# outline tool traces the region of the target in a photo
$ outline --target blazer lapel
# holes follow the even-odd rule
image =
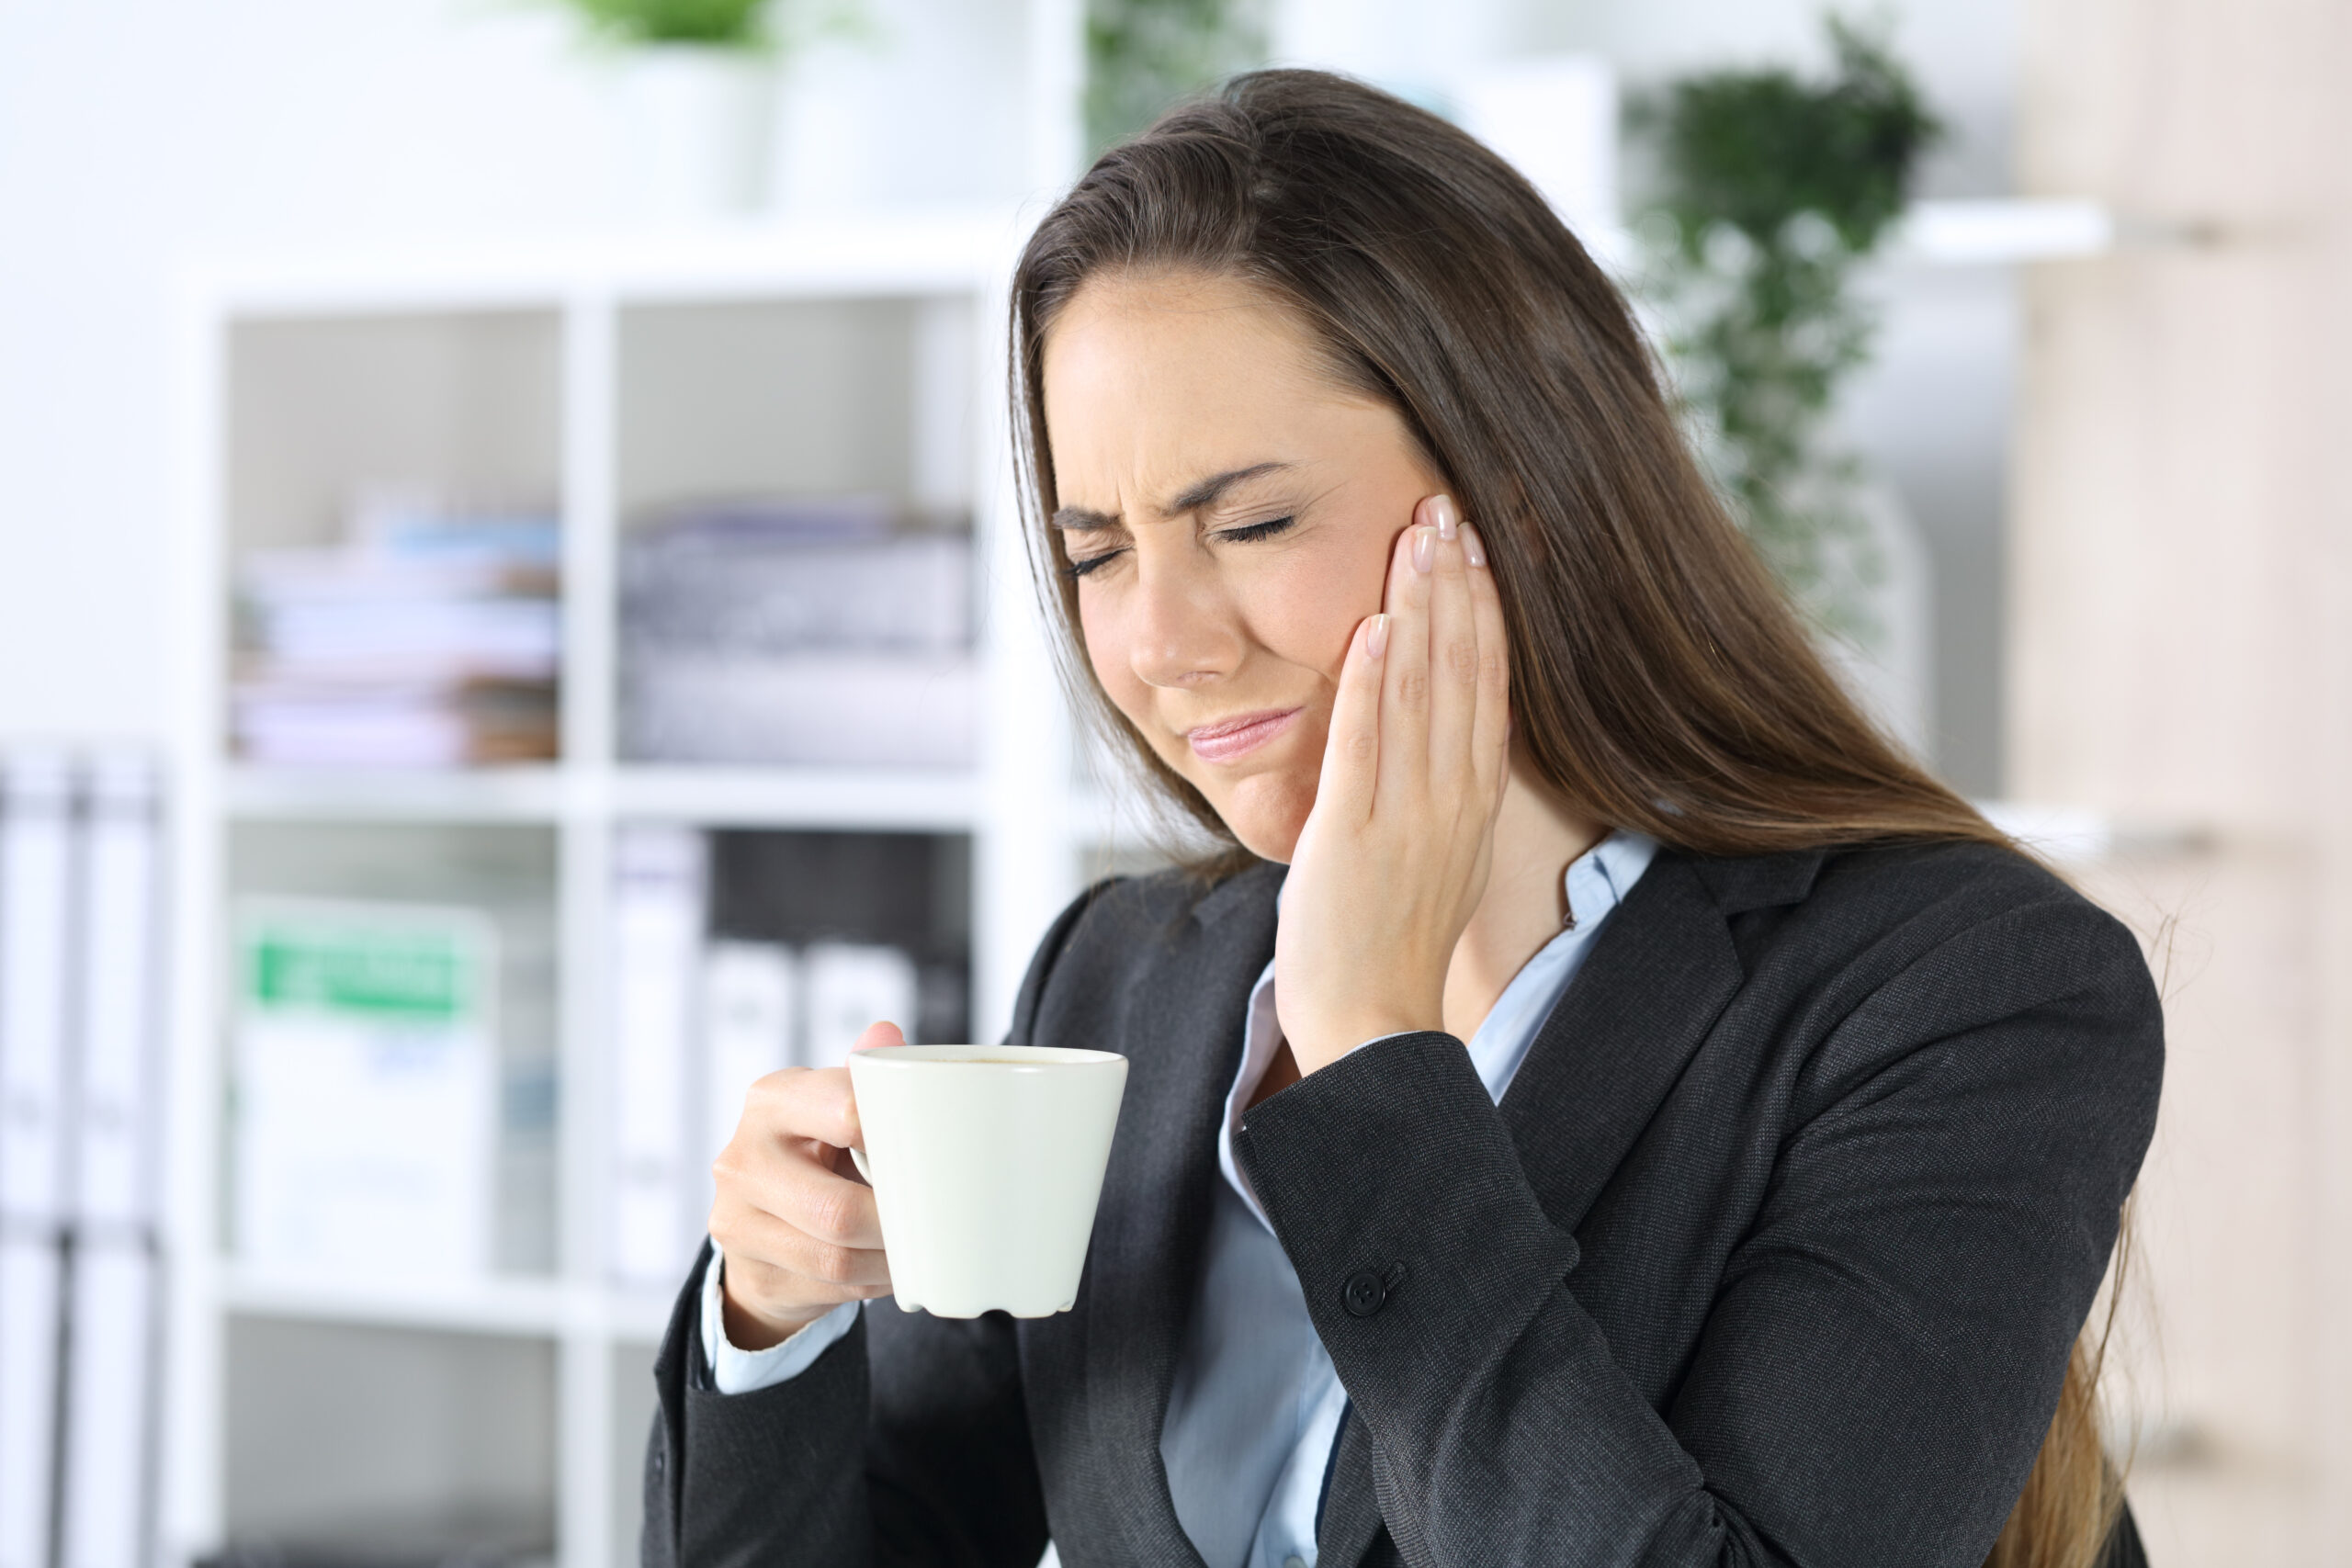
[[[1731,939],[1724,905],[1685,854],[1663,851],[1604,925],[1583,967],[1541,1029],[1499,1107],[1531,1182],[1554,1224],[1573,1232],[1636,1141],[1741,982],[1744,971]]]
[[[1106,1488],[1131,1543],[1133,1562],[1201,1567],[1174,1510],[1159,1448],[1179,1349],[1202,1262],[1217,1172],[1215,1152],[1219,1114],[1240,1058],[1250,994],[1273,947],[1279,865],[1241,873],[1206,896],[1183,926],[1146,938],[1165,943],[1127,999],[1122,1048],[1131,1065],[1111,1163],[1093,1232],[1086,1304],[1088,1408]]]

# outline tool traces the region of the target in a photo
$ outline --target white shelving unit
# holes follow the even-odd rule
[[[544,1488],[560,1568],[615,1568],[633,1554],[634,1465],[651,1397],[643,1375],[670,1302],[608,1287],[603,1225],[610,857],[616,826],[643,820],[710,828],[961,834],[970,842],[971,1021],[982,1038],[1001,1028],[1031,943],[1102,852],[1123,849],[1134,825],[1098,792],[1073,784],[1067,720],[1043,642],[1018,530],[1002,419],[1004,278],[1030,213],[986,212],[631,239],[401,252],[219,267],[191,280],[179,307],[178,728],[175,777],[172,1284],[163,1538],[164,1561],[182,1564],[271,1519],[240,1516],[238,1356],[334,1368],[336,1336],[398,1349],[392,1363],[448,1369],[449,1400],[472,1378],[526,1414],[516,1485]],[[547,1264],[450,1285],[287,1277],[241,1265],[226,1250],[225,918],[245,849],[293,835],[316,842],[500,843],[545,873],[522,893],[548,931],[560,1113]],[[889,488],[970,508],[982,566],[980,754],[968,770],[748,769],[632,765],[616,753],[616,544],[628,517],[664,488],[838,490],[859,475],[763,470],[761,452],[667,454],[673,471],[650,479],[628,420],[648,324],[700,320],[656,359],[744,330],[773,310],[817,321],[910,315],[894,442],[904,453]],[[298,773],[243,766],[225,753],[231,564],[242,547],[322,536],[337,488],[390,479],[530,489],[560,498],[565,541],[562,760],[549,764],[417,774]],[[1904,232],[1904,252],[1930,264],[2011,263],[2097,253],[2116,238],[2107,214],[2075,203],[1980,203],[1919,209]],[[364,1425],[366,1390],[322,1386],[311,1397]],[[256,384],[291,412],[273,431],[244,417]],[[341,382],[342,398],[287,401],[308,375]],[[401,1455],[365,1448],[350,1466],[401,1472]],[[1041,179],[1069,158],[1058,143],[1039,155]]]
[[[1088,846],[1116,828],[1111,813],[1073,791],[1068,724],[1045,649],[1018,528],[1002,423],[1004,280],[1022,231],[1013,213],[775,228],[716,236],[338,258],[215,270],[190,283],[183,305],[181,585],[175,811],[173,1275],[164,1560],[182,1563],[277,1518],[243,1503],[233,1442],[250,1359],[277,1358],[293,1377],[343,1341],[393,1344],[460,1384],[492,1364],[507,1409],[552,1377],[542,1456],[511,1469],[546,1478],[560,1568],[611,1568],[633,1556],[634,1464],[651,1403],[647,1367],[670,1303],[608,1287],[603,1243],[610,853],[616,825],[632,821],[808,830],[896,830],[969,836],[972,1027],[985,1038],[1002,1029],[1030,946],[1079,882]],[[516,892],[550,931],[560,1111],[550,1267],[446,1285],[286,1277],[241,1265],[225,1248],[225,913],[254,845],[409,843],[504,846],[545,878]],[[616,752],[616,542],[631,513],[669,488],[838,490],[858,474],[791,472],[792,442],[712,454],[681,439],[649,457],[631,397],[665,398],[694,340],[752,343],[764,311],[804,323],[909,321],[913,363],[894,366],[904,426],[868,445],[906,454],[897,489],[970,507],[981,569],[979,756],[966,771],[633,766]],[[562,759],[548,764],[419,774],[299,773],[243,766],[225,753],[231,566],[243,546],[324,534],[333,487],[389,479],[533,486],[560,498],[564,536]],[[402,377],[417,377],[438,423],[402,404]],[[307,1392],[321,1410],[366,1393],[329,1386]],[[354,1438],[353,1466],[401,1472]],[[739,365],[713,367],[722,399]],[[316,400],[302,396],[300,375],[325,378]],[[631,385],[659,360],[661,385]],[[379,472],[400,459],[427,471]]]

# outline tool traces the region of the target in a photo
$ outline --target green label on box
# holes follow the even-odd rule
[[[469,1021],[476,1009],[482,953],[475,932],[461,924],[443,929],[387,924],[379,926],[326,921],[303,927],[275,919],[249,931],[246,947],[247,1003],[260,1010],[338,1013],[401,1023],[455,1025]]]

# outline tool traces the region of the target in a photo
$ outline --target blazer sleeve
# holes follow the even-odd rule
[[[2153,1122],[2162,1058],[2160,1010],[2142,956],[2122,927],[2084,903],[2052,900],[1998,916],[1948,938],[1872,993],[1813,1045],[1759,1213],[1721,1274],[1690,1364],[1663,1412],[1635,1388],[1577,1297],[1577,1243],[1549,1222],[1460,1043],[1443,1034],[1400,1035],[1363,1048],[1253,1109],[1238,1141],[1252,1183],[1298,1273],[1316,1327],[1374,1443],[1374,1484],[1383,1517],[1408,1563],[1464,1568],[1556,1562],[1562,1542],[1591,1543],[1590,1562],[1645,1565],[1783,1564],[1819,1568],[1982,1563],[2040,1450],[2071,1347],[2096,1294]]]
[[[1043,1495],[1024,1409],[1012,1321],[1001,1313],[964,1321],[901,1312],[887,1299],[868,1304],[857,1325],[797,1377],[752,1393],[720,1394],[713,1386],[698,1330],[700,1284],[712,1255],[707,1244],[679,1297],[654,1369],[659,1402],[644,1467],[643,1568],[745,1568],[753,1563],[814,1568],[1035,1568],[1047,1540]],[[1028,1040],[1052,965],[1097,888],[1065,909],[1041,942],[1017,998],[1011,1042]]]

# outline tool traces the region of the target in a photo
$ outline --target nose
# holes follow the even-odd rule
[[[1238,618],[1224,594],[1217,574],[1186,552],[1139,552],[1129,648],[1130,667],[1139,679],[1157,688],[1192,688],[1231,674],[1238,666],[1244,650]]]

